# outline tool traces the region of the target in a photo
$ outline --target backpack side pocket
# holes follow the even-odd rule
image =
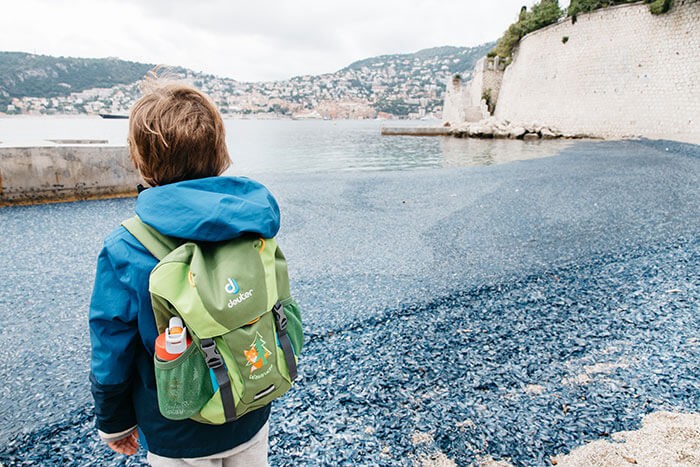
[[[291,341],[296,358],[300,356],[303,346],[303,337],[301,313],[300,307],[292,297],[289,297],[280,301],[287,319],[287,332]]]
[[[157,388],[157,395],[160,412],[166,418],[173,420],[182,420],[192,417],[198,413],[214,393],[207,366],[197,344],[192,342],[186,350],[177,358],[171,361],[161,361],[154,356],[155,375]]]

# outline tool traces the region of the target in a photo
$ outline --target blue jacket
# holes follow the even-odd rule
[[[222,425],[205,425],[190,420],[173,421],[163,418],[158,409],[153,364],[153,357],[157,332],[148,289],[148,277],[157,261],[133,236],[120,226],[107,237],[98,259],[96,276],[89,315],[92,350],[90,382],[95,404],[96,426],[104,439],[117,439],[139,426],[141,443],[151,452],[166,457],[202,457],[233,448],[251,439],[267,421],[270,410],[269,406],[250,413],[237,421]],[[181,182],[147,189],[138,196],[136,212],[144,222],[165,235],[199,241],[220,241],[234,238],[245,232],[254,232],[268,239],[278,232],[280,220],[279,207],[270,192],[259,183],[245,178],[214,177]]]

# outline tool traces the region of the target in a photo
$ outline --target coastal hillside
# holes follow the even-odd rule
[[[475,47],[459,47],[445,46],[426,49],[410,54],[384,55],[357,61],[335,74],[350,80],[355,78],[362,83],[368,83],[370,86],[359,87],[360,92],[364,87],[365,92],[364,97],[374,102],[373,106],[377,111],[402,116],[417,113],[422,115],[441,112],[446,80],[456,74],[469,75],[477,60],[486,54],[494,44],[488,43]]]
[[[46,56],[17,52],[0,52],[0,112],[12,103],[12,99],[32,96],[48,98],[62,96],[92,88],[110,88],[118,85],[131,83],[141,78],[153,65],[121,60],[115,58],[97,59]]]
[[[284,117],[309,118],[417,118],[441,114],[445,80],[457,73],[468,75],[478,58],[485,55],[495,44],[487,43],[476,47],[438,47],[407,54],[384,55],[357,61],[334,73],[299,76],[286,80],[270,82],[241,82],[231,78],[218,77],[180,68],[173,69],[181,78],[189,81],[209,94],[225,115],[265,118]],[[11,52],[0,52],[0,114],[62,114],[125,113],[138,96],[137,82],[153,65],[113,59],[88,59],[44,56]]]

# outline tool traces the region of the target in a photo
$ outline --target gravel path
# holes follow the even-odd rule
[[[307,339],[300,384],[274,407],[270,462],[275,465],[366,463],[407,465],[441,457],[465,466],[488,456],[517,465],[547,465],[550,458],[615,432],[639,428],[643,414],[659,410],[697,412],[700,408],[699,330],[700,266],[700,147],[671,142],[579,142],[555,157],[487,167],[399,172],[268,175],[262,179],[277,195],[283,208],[283,232],[279,237],[290,264],[293,291],[304,307]],[[132,199],[1,209],[0,251],[6,260],[0,278],[4,285],[0,302],[0,376],[3,380],[0,429],[0,461],[4,463],[137,464],[144,459],[110,456],[94,435],[87,381],[88,347],[85,317],[95,259],[102,237],[120,220],[129,216]]]

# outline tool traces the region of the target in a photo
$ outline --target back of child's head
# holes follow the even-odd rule
[[[135,104],[131,111],[128,137],[130,156],[144,180],[152,186],[157,186],[187,180],[221,175],[231,163],[225,141],[225,131],[222,117],[213,103],[205,94],[186,84],[174,82],[160,82],[156,80],[149,80],[145,94]]]

